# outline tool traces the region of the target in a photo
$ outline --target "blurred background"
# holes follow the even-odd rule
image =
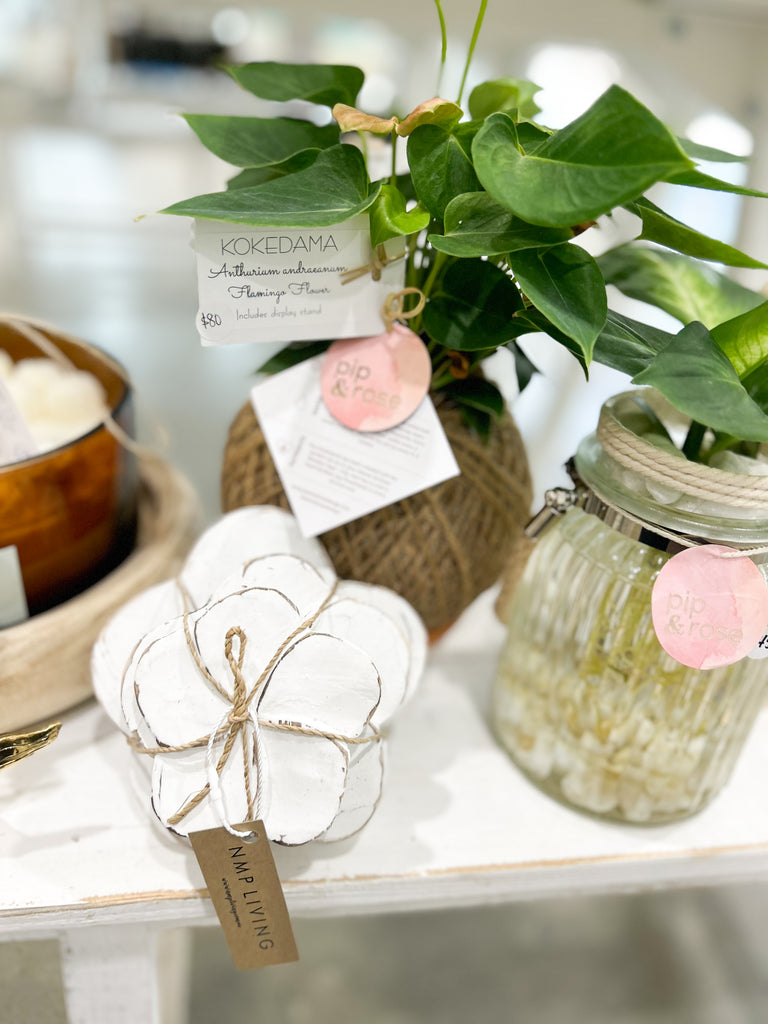
[[[158,421],[169,429],[167,454],[185,470],[203,494],[208,518],[218,513],[218,472],[226,427],[248,392],[255,368],[265,357],[263,346],[201,349],[194,326],[197,307],[189,222],[155,215],[154,211],[182,198],[222,188],[232,169],[202,148],[178,113],[269,114],[270,106],[242,90],[215,66],[222,61],[285,60],[357,63],[367,72],[360,105],[374,113],[404,112],[436,93],[441,39],[433,0],[391,0],[381,4],[331,0],[232,5],[200,0],[0,0],[0,309],[37,316],[105,347],[123,361],[137,384],[142,436],[156,444]],[[751,161],[706,168],[721,177],[768,188],[768,2],[753,0],[544,0],[526,4],[491,0],[468,84],[505,75],[530,78],[540,85],[541,121],[557,128],[579,114],[613,81],[623,84],[682,136],[751,157]],[[560,480],[575,439],[593,429],[600,402],[624,383],[620,376],[595,366],[588,389],[574,361],[537,335],[522,342],[544,373],[514,405],[531,452],[537,495]],[[666,186],[668,194],[655,197],[670,213],[768,260],[768,204],[725,194]],[[455,97],[477,8],[466,0],[444,0],[450,48],[440,92]],[[761,289],[766,275],[742,270],[740,281]],[[632,303],[614,295],[614,305],[632,315]]]
[[[137,385],[140,436],[181,467],[200,491],[208,520],[218,513],[218,477],[226,431],[266,354],[258,345],[202,349],[195,330],[196,288],[188,222],[153,212],[184,197],[222,188],[231,170],[201,147],[178,113],[265,114],[271,110],[215,68],[220,61],[293,60],[359,64],[368,76],[359,105],[376,114],[404,113],[436,92],[440,39],[433,0],[294,0],[229,5],[202,0],[0,0],[0,310],[39,318],[106,348],[123,362]],[[475,1022],[627,1024],[757,1024],[768,1019],[767,894],[760,888],[584,899],[416,916],[297,924],[302,963],[262,974],[236,975],[215,931],[197,932],[190,990],[191,1020],[317,1022],[392,1024]],[[682,136],[752,158],[711,168],[719,176],[768,191],[768,0],[539,0],[528,4],[491,0],[468,85],[496,76],[528,77],[542,86],[540,120],[556,128],[575,117],[614,81],[624,85]],[[596,367],[587,386],[576,363],[541,337],[522,343],[544,373],[512,404],[530,452],[537,496],[563,479],[562,465],[579,437],[593,429],[601,401],[625,383],[621,375]],[[674,215],[768,262],[768,204],[719,193],[669,188],[657,201]],[[63,1020],[54,947],[0,947],[0,1022]],[[443,0],[450,45],[440,94],[454,98],[476,10],[468,0]],[[733,276],[756,289],[766,288],[766,274],[744,270]],[[613,305],[633,315],[633,303],[613,295]]]

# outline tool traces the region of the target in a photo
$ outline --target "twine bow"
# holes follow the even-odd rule
[[[344,272],[340,275],[343,286],[370,273],[373,281],[379,281],[384,268],[389,265],[405,257],[405,250],[392,257],[387,255],[384,243],[378,245],[372,253],[370,262],[363,266]]]
[[[227,631],[224,641],[224,653],[233,677],[234,687],[231,695],[210,672],[202,660],[190,630],[188,608],[183,614],[185,640],[196,666],[202,675],[230,705],[210,734],[177,746],[146,747],[135,733],[127,741],[139,753],[154,755],[206,747],[206,784],[182,804],[180,809],[167,819],[169,826],[177,825],[209,795],[222,826],[233,836],[247,840],[253,836],[233,828],[221,785],[221,776],[239,737],[243,756],[243,775],[249,821],[261,817],[263,797],[269,778],[269,769],[260,731],[265,728],[318,737],[354,745],[381,741],[382,733],[373,727],[370,735],[354,737],[301,725],[293,722],[277,722],[260,718],[252,709],[251,705],[283,655],[300,634],[308,630],[333,598],[337,587],[335,582],[333,588],[317,609],[282,642],[250,690],[243,672],[247,635],[241,626],[235,625]],[[255,793],[251,785],[250,749],[253,750],[256,767]],[[224,746],[216,758],[216,745],[224,736]],[[187,595],[182,587],[182,594],[187,605]]]

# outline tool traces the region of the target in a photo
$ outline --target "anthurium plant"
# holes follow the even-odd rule
[[[406,116],[376,117],[355,107],[365,74],[354,66],[255,63],[225,68],[242,88],[267,101],[301,101],[327,110],[328,118],[238,117],[189,114],[186,119],[205,147],[239,169],[222,192],[186,199],[162,212],[257,226],[326,227],[367,211],[373,248],[398,235],[406,239],[405,285],[419,289],[427,301],[421,314],[408,322],[432,353],[432,391],[447,393],[461,407],[468,422],[483,434],[503,408],[501,393],[481,373],[482,360],[503,346],[514,353],[521,388],[535,371],[535,338],[522,351],[519,338],[542,332],[568,348],[586,371],[593,359],[628,373],[634,382],[654,386],[693,421],[683,450],[690,459],[706,459],[712,450],[768,441],[768,303],[711,266],[764,268],[766,264],[673,218],[645,195],[657,183],[768,198],[766,194],[718,180],[698,165],[738,158],[679,138],[625,89],[613,85],[577,119],[555,131],[537,122],[536,85],[522,79],[502,78],[477,85],[464,102],[464,86],[488,0],[482,0],[457,101],[435,98],[419,104]],[[577,240],[580,233],[622,207],[637,216],[642,227],[638,237],[595,260]],[[666,332],[607,309],[607,283],[673,314],[684,324],[678,333]],[[379,179],[369,173],[370,135],[379,136],[391,149],[391,173]],[[263,368],[275,371],[323,350],[324,342],[291,345]],[[445,25],[437,1],[445,60]],[[408,171],[398,174],[404,147]]]

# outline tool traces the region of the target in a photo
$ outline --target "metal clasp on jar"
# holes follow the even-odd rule
[[[558,487],[550,489],[545,492],[545,504],[533,517],[524,528],[524,532],[527,537],[535,540],[542,534],[555,519],[563,515],[571,508],[578,506],[583,506],[587,499],[589,492],[577,474],[573,459],[569,459],[565,466],[575,485],[575,488]]]

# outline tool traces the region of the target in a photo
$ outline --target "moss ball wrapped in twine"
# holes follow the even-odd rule
[[[339,576],[381,585],[397,591],[415,607],[433,636],[449,626],[480,593],[495,583],[501,574],[530,514],[531,482],[524,446],[514,421],[508,414],[492,425],[490,440],[486,443],[467,429],[459,410],[449,402],[436,398],[437,411],[461,471],[461,475],[320,535]],[[222,507],[225,512],[248,504],[269,504],[290,508],[251,404],[245,403],[231,425],[225,451],[222,476]]]

